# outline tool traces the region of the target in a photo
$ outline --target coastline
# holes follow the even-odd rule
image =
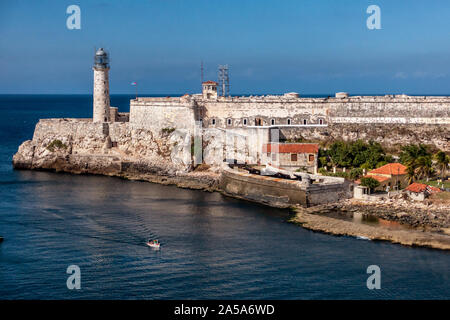
[[[450,250],[450,235],[446,234],[450,229],[441,224],[439,228],[431,222],[418,224],[417,220],[413,220],[414,215],[411,211],[406,214],[406,208],[387,204],[373,203],[364,203],[353,200],[344,200],[340,202],[306,208],[298,206],[292,207],[296,212],[295,216],[288,221],[313,231],[339,236],[364,237],[371,240],[384,241],[409,246],[423,247],[444,250]],[[106,175],[134,181],[143,181],[165,185],[173,185],[180,188],[211,192],[219,192],[225,196],[248,201],[250,200],[227,193],[219,187],[221,174],[211,169],[171,175],[152,174],[148,173],[109,172],[102,174],[63,169],[60,166],[59,170],[47,168],[35,168],[31,170],[38,170],[58,172],[65,172],[73,174],[89,174]],[[410,228],[409,230],[401,229],[390,229],[379,226],[372,226],[328,216],[325,214],[338,211],[342,213],[355,212],[362,212],[373,215],[383,219],[399,222]],[[277,204],[263,203],[261,204],[277,208]],[[415,221],[412,225],[406,221]],[[399,210],[404,214],[398,215]]]
[[[341,203],[308,208],[295,207],[296,215],[289,222],[300,225],[305,228],[311,230],[336,235],[358,237],[361,239],[381,241],[386,241],[407,246],[424,247],[443,250],[450,250],[450,236],[448,233],[449,228],[430,228],[425,224],[418,227],[408,224],[402,224],[402,228],[390,228],[365,224],[334,217],[327,216],[326,214],[332,212],[344,212],[349,209],[360,212],[363,206],[376,208],[378,207],[368,204],[363,205],[359,203],[352,207],[346,200]],[[391,214],[395,214],[395,209],[390,211],[386,207],[384,211],[379,211],[376,217],[381,219],[387,215]],[[399,219],[391,219],[386,221],[399,222]],[[365,214],[375,211],[369,210]],[[406,215],[413,216],[413,212]]]
[[[169,144],[170,138],[163,135],[160,139],[152,136],[135,144],[125,133],[118,135],[123,139],[122,149],[111,147],[104,135],[96,125],[59,120],[55,121],[39,121],[33,139],[22,143],[13,158],[14,169],[33,170],[41,170],[79,174],[91,174],[115,176],[123,179],[145,181],[166,185],[174,185],[178,187],[212,192],[217,191],[226,196],[256,202],[273,207],[293,207],[282,202],[283,194],[270,195],[263,189],[255,190],[251,185],[247,186],[247,193],[231,192],[222,186],[223,168],[215,166],[200,165],[195,169],[182,163],[177,164],[170,161],[170,149],[164,149],[162,145]],[[337,235],[361,236],[376,240],[385,240],[406,245],[428,247],[450,251],[450,212],[445,204],[442,210],[425,204],[423,209],[416,205],[411,211],[412,203],[399,199],[393,204],[391,199],[384,203],[375,202],[364,204],[349,200],[305,208],[297,206],[297,217],[291,221],[309,229]],[[337,211],[346,212],[360,211],[390,221],[397,221],[415,228],[410,230],[387,230],[380,227],[369,226],[320,215],[321,211]],[[53,149],[48,147],[56,138],[61,140],[61,147]],[[91,132],[85,128],[94,126],[97,131]],[[137,130],[132,130],[132,134],[143,134]],[[64,127],[62,134],[59,125]],[[70,124],[79,129],[70,128]]]

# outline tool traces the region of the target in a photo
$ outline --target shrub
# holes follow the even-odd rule
[[[51,142],[51,143],[47,145],[46,149],[52,152],[53,152],[57,149],[67,149],[67,145],[61,142],[63,141],[56,139]]]
[[[166,134],[170,134],[175,131],[175,128],[164,128],[160,130],[162,131],[161,132]]]

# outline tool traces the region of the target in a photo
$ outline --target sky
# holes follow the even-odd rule
[[[26,93],[33,94],[88,94],[92,92],[93,73],[92,69],[94,48],[104,47],[111,54],[110,92],[118,94],[135,92],[130,82],[137,81],[139,92],[151,94],[179,94],[200,92],[200,65],[203,60],[205,80],[217,80],[217,68],[219,64],[229,64],[231,94],[277,94],[294,91],[302,95],[315,94],[333,94],[339,91],[345,91],[351,94],[378,94],[393,93],[450,95],[450,0],[423,1],[419,0],[222,0],[141,0],[125,1],[103,0],[42,0],[38,1],[0,0],[0,94]],[[70,15],[65,11],[69,5],[79,5],[81,12],[81,29],[68,29],[66,23]],[[365,12],[370,4],[379,6],[381,13],[381,29],[368,30],[366,21],[372,15]]]

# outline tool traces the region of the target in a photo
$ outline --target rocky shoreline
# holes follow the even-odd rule
[[[409,246],[418,246],[444,250],[450,250],[450,213],[448,206],[419,203],[392,199],[387,201],[371,202],[364,202],[351,199],[332,204],[307,208],[295,207],[296,215],[290,221],[308,229],[330,234],[366,238],[372,240],[382,240]],[[376,226],[355,222],[349,219],[355,215],[369,216],[396,223],[399,228],[392,228],[380,226]]]
[[[404,230],[392,230],[379,227],[370,226],[314,214],[307,213],[303,211],[298,211],[295,217],[291,219],[291,222],[298,224],[305,228],[315,231],[322,232],[329,234],[357,237],[361,239],[382,240],[409,246],[417,246],[445,250],[450,250],[450,236],[438,233],[418,231],[412,230],[408,231]]]
[[[311,230],[336,235],[341,235],[357,237],[365,237],[372,240],[383,240],[410,246],[418,246],[446,250],[450,250],[450,240],[448,224],[449,214],[440,215],[438,209],[428,207],[426,211],[418,209],[413,212],[420,212],[418,216],[405,211],[406,208],[389,204],[383,204],[363,203],[350,200],[344,200],[337,203],[306,208],[296,207],[297,215],[289,221]],[[144,181],[166,185],[174,185],[178,187],[213,192],[220,192],[226,196],[235,197],[224,192],[219,187],[221,174],[218,170],[210,169],[203,171],[194,171],[185,173],[165,174],[160,174],[140,172],[90,172],[74,170],[58,166],[58,170],[52,165],[45,168],[33,168],[33,170],[60,171],[75,174],[99,174],[117,177],[134,181]],[[327,212],[335,212],[336,210],[344,214],[359,212],[376,216],[388,220],[400,222],[415,228],[407,231],[387,229],[380,227],[369,226],[326,216]]]

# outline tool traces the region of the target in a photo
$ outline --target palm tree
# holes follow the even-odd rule
[[[443,181],[446,174],[446,172],[450,162],[450,156],[448,155],[446,155],[446,153],[442,151],[438,151],[434,156],[437,163],[437,166],[441,174],[442,181]]]
[[[413,144],[402,146],[402,151],[400,155],[400,162],[407,166],[407,171],[409,178],[410,183],[423,176],[429,177],[432,171],[431,168],[432,164],[431,157],[430,153],[428,151],[426,146],[422,144],[417,145]]]
[[[412,184],[416,179],[417,178],[416,173],[414,168],[410,166],[407,166],[406,173],[407,171],[408,179],[408,184]]]
[[[417,158],[416,164],[416,168],[415,170],[419,179],[426,178],[428,179],[432,173],[433,172],[431,155],[426,155],[428,156],[421,156]]]

